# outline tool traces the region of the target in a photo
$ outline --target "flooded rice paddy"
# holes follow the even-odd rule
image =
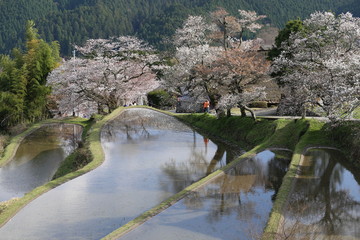
[[[17,197],[21,197],[26,193],[39,186],[51,180],[56,171],[61,163],[77,146],[78,141],[81,139],[82,127],[77,125],[69,124],[51,124],[40,128],[26,137],[20,144],[12,161],[0,168],[0,202],[8,200]]]
[[[344,160],[344,156],[337,151],[324,149],[314,149],[307,152],[304,158],[304,163],[300,173],[300,178],[296,180],[293,192],[289,199],[290,204],[286,210],[284,227],[280,234],[283,236],[289,236],[293,239],[360,239],[360,174],[347,164]]]
[[[5,225],[0,230],[0,236],[5,239],[100,239],[139,215],[208,174],[225,165],[232,160],[234,154],[223,146],[217,144],[195,132],[190,128],[173,118],[151,110],[130,109],[103,128],[101,140],[105,155],[105,162],[98,168],[82,176],[72,180],[44,194],[30,203]]]
[[[105,154],[105,161],[100,167],[82,176],[72,180],[44,194],[30,203],[0,229],[0,239],[100,239],[161,202],[195,182],[231,162],[242,150],[221,144],[197,133],[192,129],[173,118],[158,112],[145,109],[128,109],[102,129],[101,141]],[[226,239],[259,239],[267,221],[275,198],[287,170],[291,155],[287,152],[266,150],[251,158],[240,161],[236,166],[196,189],[175,204],[120,238],[125,240],[138,239],[195,239],[199,240]],[[336,151],[315,149],[307,153],[285,215],[284,226],[279,234],[279,240],[288,237],[292,239],[360,239],[359,225],[360,221],[360,198],[359,175],[342,161],[342,156]],[[24,176],[29,175],[29,179],[36,175],[40,185],[49,180],[57,167],[58,163],[45,163],[48,158],[57,162],[56,157],[47,153],[51,150],[67,154],[72,150],[70,138],[52,138],[50,133],[41,133],[40,136],[47,136],[44,143],[30,135],[28,151],[19,147],[17,160],[0,170],[8,168],[12,171],[22,170]],[[14,197],[32,189],[26,185],[30,180],[13,180],[6,178],[17,194],[6,192],[9,187],[2,191],[4,198]],[[49,143],[61,143],[65,146],[60,150]],[[1,187],[6,186],[0,175]],[[18,172],[11,172],[10,177],[16,176]]]

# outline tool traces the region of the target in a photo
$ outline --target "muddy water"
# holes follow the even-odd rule
[[[26,193],[39,186],[47,182],[52,178],[60,164],[75,148],[81,137],[82,128],[78,125],[62,124],[53,124],[42,127],[26,137],[21,143],[12,161],[0,169],[0,201],[5,201],[15,197],[21,197]]]
[[[275,196],[281,184],[282,179],[287,170],[290,157],[288,153],[280,152],[275,153],[270,151],[265,151],[260,153],[255,157],[251,159],[245,160],[232,169],[226,174],[215,179],[208,184],[202,187],[158,215],[154,217],[139,227],[120,238],[128,240],[141,239],[153,240],[162,239],[178,240],[186,239],[209,240],[216,239],[233,240],[260,239],[261,235],[269,216],[273,202],[272,200]]]
[[[102,145],[105,152],[105,162],[98,168],[84,175],[66,183],[44,194],[32,202],[21,211],[9,222],[0,229],[0,236],[5,239],[99,239],[166,199],[190,184],[221,167],[233,159],[232,152],[195,132],[175,119],[157,112],[143,109],[130,109],[104,128],[102,132]]]
[[[300,178],[296,180],[296,184],[290,200],[290,205],[286,211],[285,230],[279,232],[283,237],[286,233],[292,239],[360,239],[360,175],[358,171],[346,165],[344,158],[338,151],[332,150],[327,150],[316,149],[308,151],[305,157],[303,166],[300,173]]]

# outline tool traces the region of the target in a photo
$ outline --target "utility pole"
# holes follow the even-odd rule
[[[76,72],[76,65],[75,67],[76,63],[76,60],[75,62],[76,58],[76,51],[75,49],[71,52],[73,52],[73,61],[74,65],[73,66],[73,75],[74,73],[76,76],[75,70]],[[76,114],[75,113],[75,102],[73,101],[72,100],[73,104],[73,112],[72,114],[74,118]]]

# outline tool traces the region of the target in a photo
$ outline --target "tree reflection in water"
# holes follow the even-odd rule
[[[180,201],[177,205],[181,209],[177,216],[182,219],[178,219],[170,212],[178,210],[169,209],[169,213],[172,217],[171,224],[176,225],[177,229],[185,229],[192,231],[196,239],[198,233],[214,236],[222,235],[223,239],[238,239],[239,235],[260,235],[265,225],[272,207],[272,201],[280,186],[282,179],[288,169],[289,157],[275,157],[276,154],[270,151],[264,151],[253,158],[244,160],[226,173],[216,178],[204,186],[198,189]],[[179,192],[187,186],[230,162],[240,152],[227,150],[221,144],[217,144],[215,151],[209,160],[207,149],[207,139],[195,139],[199,136],[186,126],[176,121],[171,117],[152,111],[140,109],[131,109],[104,129],[102,137],[110,138],[115,141],[145,143],[140,141],[144,139],[148,141],[154,138],[161,138],[161,129],[174,128],[180,131],[187,131],[193,135],[193,141],[189,144],[190,150],[185,161],[166,161],[161,168],[164,175],[158,177],[161,183],[163,178],[170,179],[160,186],[164,192]],[[156,225],[150,228],[157,232],[155,239],[159,238],[161,232]],[[172,235],[181,236],[181,232],[174,233],[172,228]],[[224,229],[231,229],[231,230],[223,236]],[[201,218],[198,213],[206,213]],[[184,215],[182,211],[191,210]],[[198,144],[204,144],[200,150]],[[147,233],[146,239],[152,239]],[[251,239],[251,237],[244,237],[244,239]]]
[[[248,194],[254,194],[258,189],[262,189],[265,191],[273,191],[274,196],[279,189],[283,177],[288,169],[289,159],[276,158],[274,152],[266,151],[258,154],[256,157],[245,160],[230,170],[225,174],[215,179],[205,187],[196,192],[198,196],[194,198],[197,205],[203,197],[206,199],[211,198],[217,200],[213,203],[218,207],[214,207],[210,217],[218,220],[218,215],[223,215],[231,212],[234,206],[238,207],[239,212],[238,213],[239,218],[246,217],[248,215],[253,215],[255,211],[252,211],[253,207],[253,203],[241,199],[243,195],[245,199]],[[193,203],[190,199],[188,206],[193,207]]]
[[[176,239],[239,239],[239,235],[243,239],[251,239],[251,235],[261,235],[272,207],[272,200],[280,185],[282,179],[288,168],[289,158],[285,157],[277,157],[283,152],[275,154],[269,150],[258,154],[256,158],[243,160],[229,171],[197,189],[174,205],[121,238],[128,239],[175,239],[168,236],[176,236]],[[182,155],[183,161],[176,161],[175,157],[170,161],[164,161],[161,166],[161,174],[157,177],[163,192],[179,192],[187,186],[228,163],[238,154],[219,144],[211,151],[207,149],[208,141],[186,127],[184,131],[188,132],[187,136],[193,136],[193,141],[187,142],[189,151]],[[125,117],[121,116],[122,124],[116,123],[111,131],[116,135],[120,128],[124,135],[131,135],[131,141],[141,138],[154,137],[160,138],[157,144],[161,144],[161,135],[156,128],[161,124],[165,127],[171,125],[156,112],[157,117],[149,117],[157,120],[148,121],[144,115],[153,113],[139,112],[143,118],[131,117],[132,112],[127,114],[134,122],[130,124],[125,121]],[[123,126],[127,124],[134,126],[135,119],[139,127],[135,130]],[[144,134],[142,129],[144,125],[150,136]],[[124,144],[128,141],[128,137],[123,137]],[[177,123],[176,128],[182,128],[181,124]],[[176,144],[171,146],[176,153]],[[146,142],[139,141],[135,143],[146,144]],[[183,141],[179,138],[176,142]]]
[[[264,151],[253,158],[244,160],[226,173],[216,178],[193,192],[164,213],[156,217],[154,221],[164,222],[167,217],[171,216],[173,223],[177,228],[171,230],[173,235],[178,237],[179,240],[181,236],[203,239],[204,234],[208,236],[212,239],[240,239],[254,239],[260,236],[268,218],[272,205],[272,197],[279,189],[280,183],[288,168],[289,158],[276,157],[275,153],[268,151]],[[156,236],[147,239],[155,239],[162,234],[168,234],[158,225],[145,226],[148,236]],[[173,217],[178,214],[182,216],[178,221]],[[220,147],[214,157],[221,155]],[[135,239],[131,235],[127,239]],[[193,235],[189,235],[189,231],[193,232]],[[142,231],[140,229],[137,234]]]
[[[184,162],[176,163],[176,161],[172,161],[167,163],[162,167],[163,171],[168,177],[172,179],[173,186],[165,185],[163,187],[164,191],[169,191],[169,189],[176,189],[176,193],[180,191],[191,184],[210,174],[216,170],[224,166],[235,158],[237,155],[236,151],[232,151],[229,147],[227,148],[221,144],[217,144],[217,148],[209,163],[206,151],[197,151],[194,145],[191,152],[190,152],[188,161]]]
[[[101,135],[101,137],[109,141],[119,141],[119,139],[125,142],[130,141],[134,141],[134,142],[156,137],[156,134],[150,134],[149,129],[168,130],[187,132],[192,131],[189,127],[179,121],[176,120],[172,117],[152,110],[144,109],[138,109],[134,108],[134,109],[125,110],[121,115],[112,121],[103,128]]]
[[[48,124],[43,126],[24,138],[11,161],[4,166],[0,168],[0,201],[8,200],[14,197],[21,197],[26,193],[39,186],[51,180],[61,163],[78,145],[81,140],[82,127],[74,124]]]
[[[237,148],[232,150],[230,146],[225,146],[219,142],[215,144],[217,149],[209,162],[207,147],[209,142],[209,138],[203,137],[204,148],[198,148],[199,141],[196,139],[198,135],[196,132],[184,124],[176,120],[172,117],[158,112],[145,109],[130,109],[122,113],[119,117],[103,128],[102,133],[102,139],[108,141],[121,141],[124,143],[135,143],[144,144],[143,141],[148,140],[162,138],[161,132],[168,129],[176,131],[187,132],[191,133],[193,137],[193,141],[189,145],[190,152],[187,158],[180,162],[172,158],[162,166],[162,172],[171,179],[172,184],[170,185],[166,182],[161,186],[165,192],[179,192],[188,186],[230,162],[243,151]]]
[[[332,150],[311,150],[305,155],[304,160],[305,166],[301,168],[300,178],[296,180],[296,184],[289,200],[290,204],[286,211],[283,235],[290,236],[295,239],[303,239],[303,237],[310,239],[321,238],[342,239],[346,237],[353,237],[360,238],[360,193],[358,172],[353,169],[345,167],[342,161],[343,157],[339,152]]]

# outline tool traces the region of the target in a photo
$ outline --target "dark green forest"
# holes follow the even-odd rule
[[[200,14],[204,15],[220,6],[236,16],[237,9],[254,10],[260,14],[268,15],[266,22],[281,29],[289,19],[305,18],[311,13],[317,10],[321,11],[330,10],[337,13],[349,11],[356,16],[360,16],[360,7],[356,0],[305,0],[301,1],[295,0],[150,0],[40,0],[0,0],[0,53],[8,54],[15,47],[22,47],[26,20],[34,20],[42,38],[48,41],[59,41],[62,56],[70,56],[73,44],[80,44],[90,38],[106,38],[112,36],[132,34],[136,35],[159,48],[163,48],[163,39],[172,35],[189,14]]]

